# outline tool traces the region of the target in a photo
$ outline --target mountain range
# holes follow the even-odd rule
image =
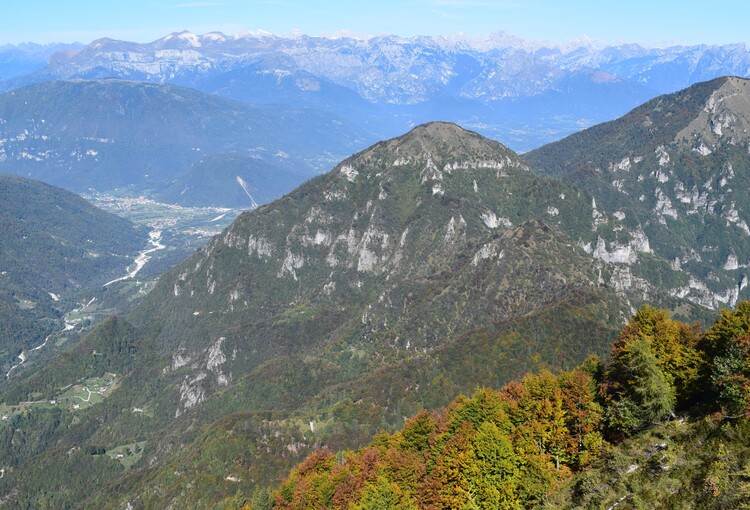
[[[670,93],[699,81],[725,75],[750,76],[750,57],[744,45],[647,48],[636,45],[605,46],[587,40],[563,45],[525,40],[500,32],[479,39],[462,36],[405,38],[386,35],[368,38],[340,37],[277,36],[260,32],[228,36],[217,32],[200,35],[181,31],[146,44],[102,38],[87,45],[6,45],[0,49],[1,102],[0,169],[82,192],[91,187],[103,192],[130,185],[129,193],[183,205],[205,205],[246,208],[279,197],[352,152],[431,120],[451,121],[503,142],[515,150],[527,151],[594,124],[612,119],[661,93]],[[224,157],[233,171],[215,180],[204,173]],[[15,63],[4,72],[3,59]]]
[[[593,127],[527,154],[526,159],[537,170],[583,188],[596,197],[599,214],[595,228],[605,230],[585,248],[594,256],[619,268],[610,285],[640,287],[647,294],[655,282],[673,295],[710,308],[734,307],[739,299],[747,299],[747,274],[750,232],[747,222],[750,212],[747,193],[750,171],[750,81],[738,78],[718,78],[673,94],[656,98],[614,121]]]
[[[47,66],[5,82],[5,90],[36,82],[78,78],[90,79],[115,78],[182,85],[256,104],[290,104],[326,111],[385,138],[428,120],[453,121],[505,142],[516,150],[529,150],[590,125],[615,118],[656,95],[673,92],[697,82],[725,75],[750,76],[750,55],[745,45],[645,47],[634,44],[607,46],[586,41],[562,45],[524,40],[501,32],[477,39],[462,36],[405,38],[389,35],[366,38],[290,36],[284,37],[261,32],[229,36],[216,32],[200,35],[180,31],[147,44],[105,39],[51,55]]]
[[[79,49],[82,45],[78,43],[68,44],[45,44],[25,43],[17,45],[7,44],[0,46],[0,80],[7,80],[35,72],[42,68],[48,63],[51,56],[57,53]]]

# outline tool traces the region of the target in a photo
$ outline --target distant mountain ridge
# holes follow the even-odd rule
[[[744,45],[645,48],[637,45],[600,46],[586,42],[561,45],[528,41],[502,33],[474,39],[461,36],[408,38],[386,35],[363,39],[299,36],[283,37],[261,32],[229,36],[216,32],[200,35],[181,31],[149,43],[136,43],[103,38],[79,49],[55,54],[44,69],[4,83],[5,90],[34,82],[76,78],[115,78],[177,84],[257,104],[297,104],[324,110],[374,131],[381,137],[390,137],[424,121],[451,120],[503,141],[517,150],[528,150],[580,129],[618,116],[658,94],[675,91],[700,81],[724,75],[750,76],[750,55]]]
[[[199,160],[184,174],[176,178],[174,182],[156,195],[159,201],[167,203],[177,203],[185,206],[198,207],[217,205],[240,209],[246,209],[270,202],[288,192],[311,177],[309,170],[299,167],[299,163],[280,157],[271,157],[254,153],[229,152],[208,155]]]
[[[745,44],[681,46],[649,48],[633,44],[605,46],[588,43],[561,45],[523,40],[500,32],[485,38],[426,36],[410,38],[386,35],[362,39],[301,36],[285,37],[260,32],[228,36],[218,32],[199,35],[186,31],[168,35],[151,43],[134,43],[104,38],[77,50],[56,55],[44,72],[60,78],[67,78],[96,70],[154,81],[171,81],[258,64],[280,77],[289,72],[303,71],[352,89],[368,101],[407,104],[425,101],[432,91],[458,89],[460,97],[489,101],[502,98],[536,95],[550,88],[566,75],[565,71],[587,68],[602,71],[597,81],[630,79],[661,92],[671,92],[706,78],[729,74],[742,75],[750,73],[750,55]],[[534,73],[556,71],[537,81],[520,80],[521,76],[528,78]],[[670,82],[663,75],[668,68],[672,77]],[[423,73],[413,74],[418,69]]]
[[[48,62],[51,56],[57,53],[79,49],[83,45],[78,43],[68,44],[56,44],[58,43],[46,44],[25,43],[16,45],[8,44],[0,46],[0,81],[11,79],[30,73],[36,72],[43,68]]]
[[[585,42],[560,45],[527,41],[501,32],[477,39],[460,36],[407,38],[389,35],[367,38],[283,37],[261,32],[229,36],[216,32],[200,35],[182,31],[145,44],[102,38],[82,48],[53,55],[45,68],[5,82],[0,88],[9,89],[41,81],[77,78],[115,78],[177,84],[255,104],[289,104],[322,110],[374,132],[381,138],[391,137],[418,124],[433,120],[453,121],[504,142],[516,150],[529,150],[585,127],[617,117],[658,94],[678,90],[698,81],[729,74],[747,76],[750,71],[750,56],[743,45],[646,48],[636,45],[603,46]]]
[[[253,182],[259,192],[258,202],[279,196],[335,161],[370,142],[373,135],[324,112],[296,107],[253,106],[179,86],[117,80],[72,80],[41,83],[0,94],[0,170],[34,178],[78,192],[93,188],[102,191],[128,187],[136,194],[159,193],[185,178],[194,163],[211,155],[236,152],[246,155],[256,166],[265,164],[269,187],[264,190],[264,180]],[[204,197],[203,205],[222,205],[222,194],[217,191]],[[239,184],[230,182],[226,193],[240,191]],[[251,207],[249,196],[243,207]],[[192,182],[192,186],[201,187],[201,182]],[[178,192],[172,199],[180,203]],[[237,174],[247,176],[241,167]]]

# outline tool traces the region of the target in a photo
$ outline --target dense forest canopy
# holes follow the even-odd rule
[[[497,390],[481,388],[470,397],[460,396],[448,407],[434,412],[421,411],[394,434],[381,433],[367,446],[355,452],[316,451],[294,469],[284,483],[270,495],[259,490],[247,500],[240,496],[224,503],[250,507],[364,509],[410,508],[417,509],[498,508],[509,509],[562,505],[598,507],[613,496],[602,489],[605,470],[619,451],[668,424],[693,428],[672,437],[671,458],[660,452],[671,448],[659,442],[649,456],[666,463],[649,468],[660,472],[681,465],[677,453],[692,459],[694,466],[677,491],[664,496],[664,501],[677,498],[705,508],[736,508],[750,499],[750,450],[746,441],[750,411],[750,302],[741,302],[735,311],[723,310],[708,330],[671,319],[667,311],[644,305],[627,324],[614,344],[607,364],[593,356],[576,369],[555,374],[548,371],[528,375]],[[699,458],[678,440],[706,436],[718,445]],[[648,500],[648,490],[640,494],[625,494],[624,509]],[[597,489],[589,482],[601,475]],[[655,485],[664,478],[651,473]],[[728,449],[727,440],[740,443]]]

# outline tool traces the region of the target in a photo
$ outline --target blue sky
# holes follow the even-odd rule
[[[671,41],[683,44],[708,43],[750,42],[750,3],[746,0],[627,0],[381,0],[377,1],[303,0],[4,0],[0,14],[0,43],[39,42],[88,42],[103,36],[147,43],[172,32],[186,29],[198,33],[221,31],[228,34],[260,29],[279,34],[297,31],[311,35],[333,34],[342,30],[365,35],[392,33],[406,36],[451,34],[461,32],[477,36],[500,30],[529,39],[560,42],[586,37],[607,42],[637,42],[651,45]]]

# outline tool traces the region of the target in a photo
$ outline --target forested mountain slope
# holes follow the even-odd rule
[[[381,428],[394,428],[418,410],[447,404],[455,394],[488,384],[501,385],[533,368],[571,369],[592,353],[605,354],[631,309],[646,298],[642,288],[606,286],[612,270],[583,249],[600,227],[591,195],[557,180],[536,175],[521,158],[501,144],[447,122],[421,125],[402,136],[379,143],[351,157],[281,199],[244,214],[200,251],[166,274],[129,315],[108,321],[51,365],[7,387],[3,398],[17,411],[28,399],[55,399],[66,386],[86,376],[101,386],[115,374],[116,386],[100,402],[80,412],[68,409],[30,413],[31,424],[16,429],[18,434],[39,433],[33,448],[11,449],[0,461],[15,466],[0,482],[0,491],[18,491],[19,501],[40,505],[56,483],[64,487],[64,470],[41,481],[36,474],[50,464],[104,477],[110,490],[91,495],[73,487],[56,494],[60,501],[90,506],[211,506],[228,493],[268,484],[316,445],[347,447],[362,444]],[[700,317],[704,309],[661,293],[655,282],[647,296],[687,317]],[[127,446],[133,459],[122,472],[112,465],[103,470],[100,450],[120,452]],[[74,455],[63,456],[84,437],[86,446]]]
[[[748,266],[750,254],[750,204],[747,191],[750,185],[750,81],[732,76],[697,84],[677,93],[658,97],[614,121],[596,126],[526,154],[525,158],[536,170],[582,188],[595,197],[599,222],[603,226],[586,249],[596,257],[608,263],[620,277],[608,281],[612,285],[623,285],[627,279],[630,285],[647,287],[656,277],[660,287],[672,295],[712,308],[735,305],[739,300],[748,298]],[[661,261],[633,258],[633,251],[647,252]]]
[[[71,305],[71,301],[82,288],[102,284],[122,274],[138,252],[147,244],[147,234],[128,221],[98,209],[83,199],[69,192],[32,180],[0,173],[0,364],[4,374],[20,353],[42,344],[46,335],[55,329],[62,310]]]

